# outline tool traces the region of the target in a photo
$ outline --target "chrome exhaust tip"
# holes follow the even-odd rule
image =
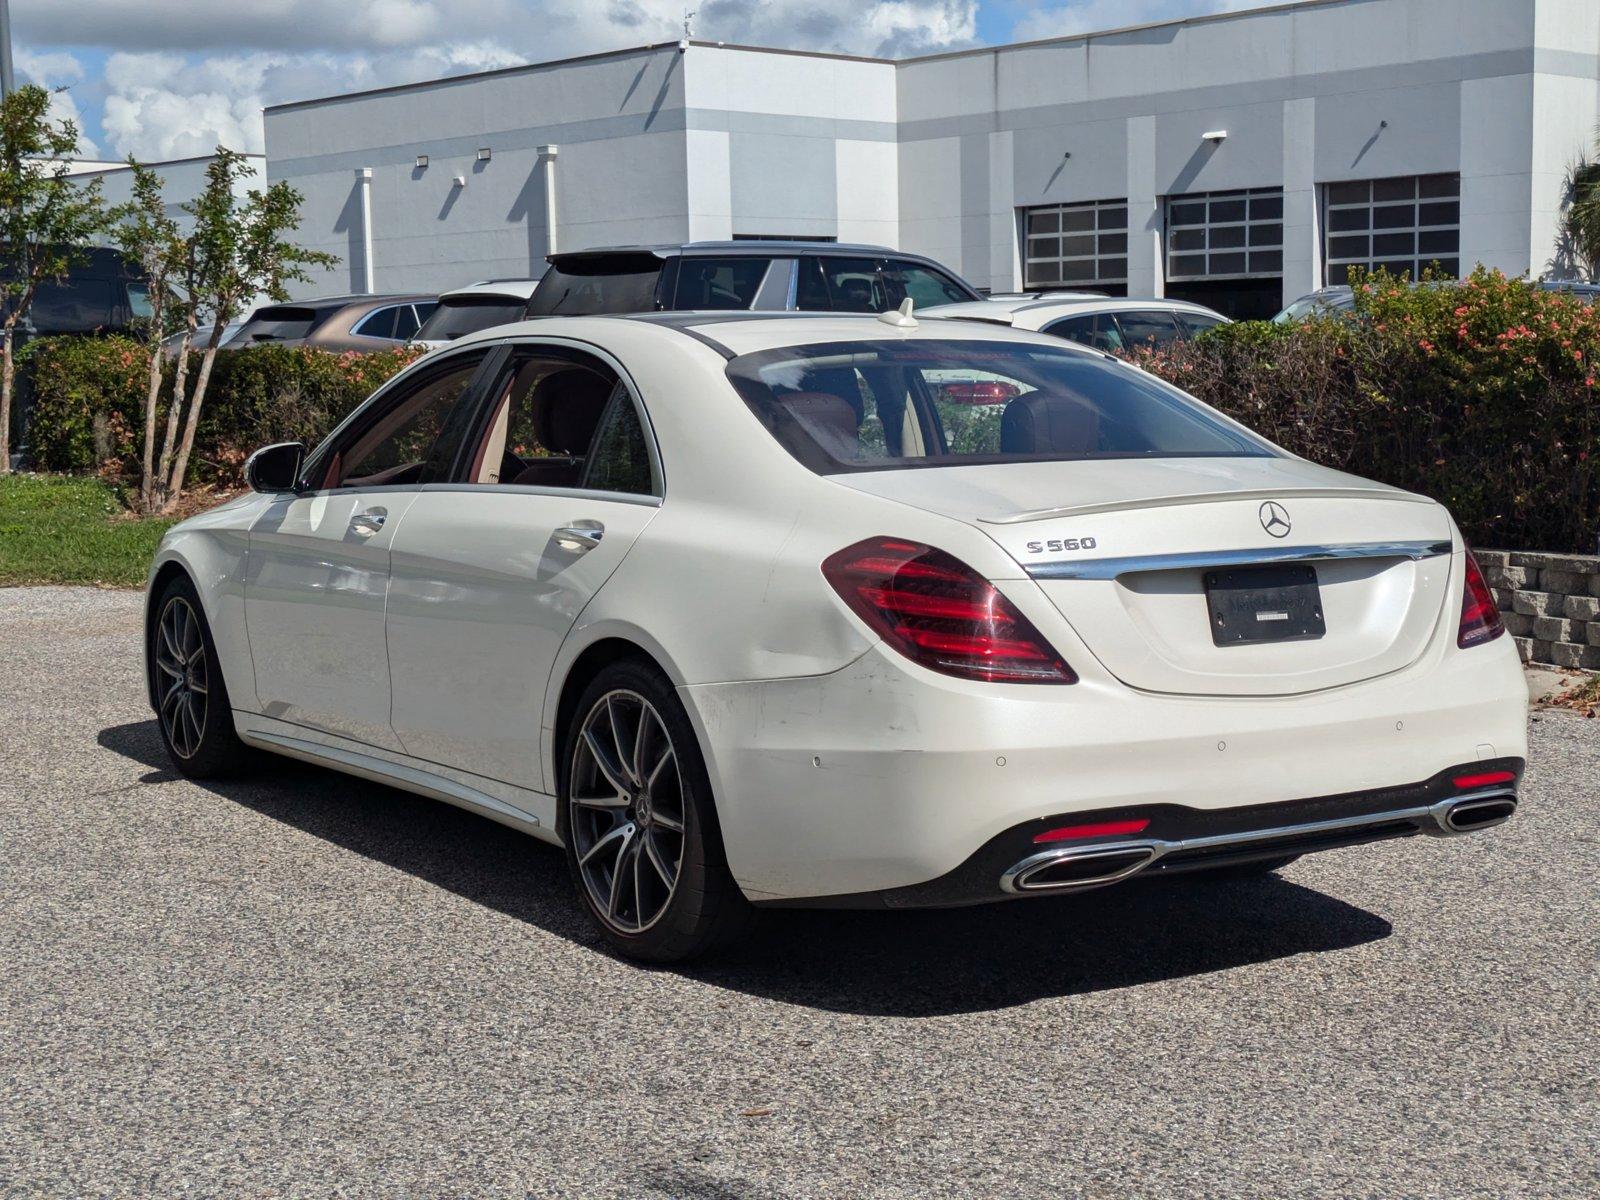
[[[1001,890],[1012,893],[1077,890],[1100,886],[1120,881],[1144,869],[1161,856],[1161,848],[1148,842],[1091,846],[1051,850],[1034,855],[1016,864],[1001,876]]]
[[[1471,833],[1503,823],[1511,817],[1517,808],[1517,800],[1514,795],[1501,794],[1471,798],[1453,802],[1444,807],[1438,818],[1441,824],[1452,833]]]

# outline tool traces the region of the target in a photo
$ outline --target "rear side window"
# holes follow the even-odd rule
[[[27,318],[39,333],[63,332],[87,332],[110,325],[113,320],[113,287],[109,280],[89,278],[69,279],[65,282],[45,281],[38,286]]]
[[[584,486],[591,489],[631,494],[649,495],[653,493],[652,471],[645,433],[632,397],[620,383],[596,434],[586,471]]]
[[[1180,391],[1122,363],[1070,349],[1001,342],[921,339],[907,342],[869,341],[787,347],[738,357],[726,368],[731,381],[763,424],[800,461],[818,473],[1023,461],[1275,455],[1271,446],[1213,413]]]
[[[628,253],[590,257],[578,256],[552,264],[541,279],[527,306],[527,316],[564,315],[582,315],[654,311],[657,306],[657,291],[663,261],[651,254]]]
[[[369,337],[391,339],[395,337],[395,324],[396,314],[401,310],[396,305],[375,310],[369,314],[353,329],[353,333]]]
[[[450,341],[481,330],[519,321],[523,318],[523,302],[515,297],[485,294],[444,298],[415,334],[421,340]]]
[[[681,310],[743,310],[751,308],[771,264],[770,258],[719,258],[683,258],[679,267],[676,291],[672,307]]]

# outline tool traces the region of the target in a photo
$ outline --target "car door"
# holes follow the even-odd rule
[[[254,663],[258,711],[266,716],[380,747],[401,749],[390,724],[390,686],[383,619],[394,530],[425,484],[451,479],[471,418],[471,399],[489,355],[481,350],[451,356],[407,374],[372,398],[308,462],[305,490],[275,498],[251,528],[246,570],[245,607],[247,634]]]
[[[641,403],[617,365],[581,349],[537,341],[515,345],[485,395],[465,454],[466,476],[459,484],[425,488],[405,514],[393,542],[387,625],[394,729],[407,754],[484,778],[542,793],[547,772],[540,753],[544,695],[558,650],[587,603],[614,571],[660,505],[660,471]]]

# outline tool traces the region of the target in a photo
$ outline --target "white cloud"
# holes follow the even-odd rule
[[[84,68],[77,58],[67,52],[33,53],[22,47],[17,47],[14,54],[14,65],[20,80],[53,89],[49,116],[55,121],[72,121],[80,132],[79,144],[81,157],[96,158],[100,152],[96,143],[82,132],[85,124],[75,96],[66,88],[84,78]]]
[[[1027,13],[1016,22],[1012,36],[1015,41],[1036,40],[1172,20],[1192,16],[1261,7],[1284,0],[1068,0],[1064,3],[1047,3]]]
[[[219,143],[250,152],[262,149],[261,107],[274,103],[679,38],[687,0],[389,0],[254,0],[217,15],[214,0],[13,0],[17,35],[31,43],[114,47],[95,86],[104,90],[100,126],[115,153],[153,160],[206,153]],[[699,0],[694,35],[710,39],[890,56],[972,43],[978,0]],[[43,55],[40,59],[71,60],[71,55]]]

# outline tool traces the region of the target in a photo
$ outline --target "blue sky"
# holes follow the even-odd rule
[[[14,57],[20,78],[64,89],[56,110],[80,123],[87,154],[155,160],[205,153],[219,141],[247,151],[261,149],[260,109],[264,104],[664,40],[680,35],[686,9],[695,8],[694,35],[733,42],[897,56],[1083,32],[1263,5],[1274,0],[332,0],[251,0],[225,6],[221,0],[12,0]]]

